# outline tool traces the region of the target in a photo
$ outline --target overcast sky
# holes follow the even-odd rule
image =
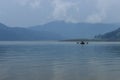
[[[73,22],[75,23],[80,22],[97,23],[120,23],[120,0],[0,0],[0,22],[4,23],[11,26],[30,26],[37,25],[45,23],[52,21],[59,20],[63,20],[67,22]]]

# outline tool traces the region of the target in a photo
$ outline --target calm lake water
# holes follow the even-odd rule
[[[98,43],[90,43],[87,45],[82,46],[75,43],[69,42],[70,43],[66,42],[0,42],[0,80],[120,80],[120,43],[108,43],[104,42]]]

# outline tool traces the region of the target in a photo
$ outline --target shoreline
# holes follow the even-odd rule
[[[61,42],[82,42],[80,41],[89,42],[120,42],[120,40],[101,40],[89,39],[81,39],[77,40],[61,40]]]

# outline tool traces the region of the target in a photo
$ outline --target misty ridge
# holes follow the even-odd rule
[[[120,26],[120,25],[116,24],[106,24],[98,23],[94,24],[88,23],[73,23],[61,21],[53,21],[55,22],[51,22],[43,25],[32,26],[31,28],[31,26],[27,28],[15,27],[11,27],[7,26],[4,24],[0,23],[0,40],[3,41],[32,41],[49,40],[59,40],[76,39],[88,39],[101,38],[103,38],[99,36],[99,37],[96,35],[104,34],[108,32],[110,32],[119,28]],[[113,38],[108,38],[111,39]],[[115,35],[114,33],[113,35]],[[98,37],[95,37],[96,36]]]

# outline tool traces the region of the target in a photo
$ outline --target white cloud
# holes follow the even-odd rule
[[[85,22],[94,23],[98,23],[102,22],[106,19],[108,11],[110,7],[111,5],[112,7],[113,1],[114,0],[83,0],[85,1],[79,0],[53,0],[53,5],[55,6],[54,9],[53,14],[53,18],[56,20],[64,20],[70,22]],[[85,14],[80,14],[83,13]],[[83,17],[82,19],[80,18]],[[86,9],[86,13],[85,11]],[[90,11],[91,10],[93,11]]]
[[[35,8],[39,8],[40,6],[41,1],[39,0],[34,0],[34,1],[30,3],[31,7]]]
[[[34,8],[39,8],[41,3],[41,0],[17,0],[17,3],[23,6],[28,6]]]
[[[110,22],[120,22],[120,16],[119,18],[120,10],[119,11],[120,4],[119,6],[120,0],[0,0],[0,12],[2,12],[2,18],[0,18],[2,22],[8,23],[14,25],[22,25],[20,24],[27,25],[34,25],[42,23],[45,23],[56,20],[63,20],[69,22],[83,22],[96,23],[105,22],[103,23]],[[28,22],[25,22],[26,21]]]
[[[16,2],[21,5],[24,6],[28,3],[29,0],[17,0],[13,2]]]
[[[49,14],[49,13],[48,14],[49,16],[45,16],[51,18],[51,20],[63,20],[69,22],[82,22],[97,23],[103,22],[106,18],[108,13],[109,8],[114,4],[116,3],[115,1],[111,0],[83,0],[85,1],[81,0],[17,0],[20,5],[24,6],[28,6],[32,8],[39,8],[41,5],[44,9],[45,8],[49,6],[54,6],[50,8],[52,8],[49,12],[52,13],[54,14],[50,15]],[[46,3],[48,2],[48,4],[47,5],[43,5],[46,4]],[[45,3],[42,3],[43,2]]]
[[[0,19],[2,16],[2,12],[0,12]]]
[[[78,3],[70,1],[64,0],[53,0],[54,9],[53,14],[53,18],[56,20],[64,20],[68,22],[74,22],[79,21],[76,19],[79,19],[79,15],[80,17],[79,12]]]
[[[98,23],[102,22],[106,19],[109,8],[112,6],[112,2],[110,2],[114,0],[97,0],[95,4],[96,4],[96,10],[91,14],[87,16],[86,22],[93,23]],[[95,2],[95,1],[94,0],[94,2]]]
[[[86,22],[91,23],[101,23],[104,18],[104,15],[98,14],[95,14],[88,16]]]

